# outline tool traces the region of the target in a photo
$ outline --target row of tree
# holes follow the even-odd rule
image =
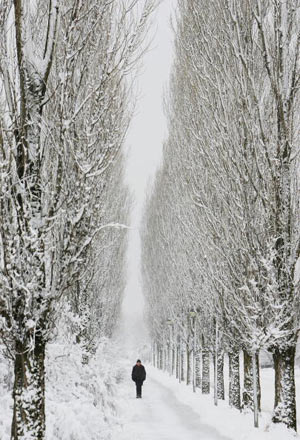
[[[122,182],[122,156],[120,152],[132,110],[130,74],[141,54],[141,44],[153,4],[132,0],[0,0],[0,301],[0,337],[14,363],[14,374],[12,439],[43,439],[45,435],[45,356],[47,344],[64,310],[63,321],[82,345],[85,362],[94,350],[101,335],[109,336],[119,310],[120,298],[124,285],[123,266],[126,232],[122,225],[127,220],[128,200],[127,191]]]
[[[299,150],[299,74],[300,8],[297,0],[286,2],[278,0],[181,0],[178,5],[175,27],[175,57],[166,104],[170,134],[164,146],[164,159],[146,206],[143,233],[143,279],[156,364],[163,368],[166,364],[179,377],[202,387],[202,392],[209,393],[209,357],[213,355],[215,366],[215,400],[224,398],[224,380],[223,371],[224,353],[229,355],[229,403],[236,408],[243,406],[254,409],[256,427],[260,408],[259,351],[264,348],[272,354],[275,372],[275,396],[273,422],[281,422],[296,431],[294,363],[299,324],[300,187],[299,182],[300,159]],[[242,350],[244,354],[244,389],[241,397],[239,355]],[[202,375],[199,369],[202,357]]]

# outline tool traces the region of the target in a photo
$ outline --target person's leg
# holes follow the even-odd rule
[[[136,391],[137,397],[141,397],[141,386],[142,386],[140,382],[137,382],[136,385]]]

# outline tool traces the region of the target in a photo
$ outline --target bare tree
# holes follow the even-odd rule
[[[128,125],[130,113],[130,85],[125,77],[135,64],[141,52],[141,42],[147,26],[147,19],[153,7],[152,2],[140,8],[138,2],[101,1],[83,2],[79,0],[25,2],[21,0],[1,1],[1,123],[1,191],[0,195],[1,213],[1,254],[1,291],[0,295],[1,335],[15,361],[14,404],[12,438],[45,438],[45,351],[56,317],[57,304],[86,272],[92,244],[99,239],[104,227],[101,215],[101,194],[108,183],[108,170],[116,162]],[[109,220],[110,227],[116,226]]]
[[[233,361],[233,352],[244,351],[245,385],[243,404],[253,409],[257,426],[260,403],[259,368],[258,354],[261,348],[273,352],[276,380],[273,422],[284,422],[288,427],[296,429],[294,362],[298,325],[299,284],[295,283],[295,269],[299,253],[299,133],[296,128],[299,123],[299,6],[297,2],[226,1],[226,8],[223,1],[180,1],[176,26],[175,59],[167,102],[169,136],[164,153],[164,162],[146,210],[146,223],[144,235],[144,276],[150,304],[158,301],[155,306],[163,321],[166,315],[177,317],[182,313],[182,303],[186,314],[192,309],[206,318],[199,319],[198,337],[203,334],[199,346],[204,354],[210,349],[215,358],[215,397],[222,397],[222,359],[224,350],[230,354],[230,401],[240,408],[240,386],[237,357]],[[150,314],[155,338],[157,333],[151,310]],[[208,365],[205,355],[203,365]]]

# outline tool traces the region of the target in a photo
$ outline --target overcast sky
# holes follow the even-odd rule
[[[143,65],[136,85],[139,96],[135,114],[127,138],[128,157],[126,169],[126,179],[134,198],[131,222],[132,229],[130,233],[128,253],[128,280],[123,307],[123,312],[125,316],[125,323],[128,331],[136,334],[136,326],[139,325],[139,334],[144,337],[142,329],[143,317],[143,299],[141,290],[139,264],[140,260],[140,250],[139,229],[144,201],[147,189],[151,183],[156,170],[161,160],[163,142],[167,135],[166,121],[163,109],[163,94],[168,84],[173,48],[172,44],[173,34],[170,24],[170,18],[176,4],[176,0],[163,0],[153,18],[153,22],[150,32],[154,37],[149,50],[144,56]]]

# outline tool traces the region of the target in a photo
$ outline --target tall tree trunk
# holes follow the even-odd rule
[[[164,346],[163,351],[163,357],[164,361],[163,362],[163,370],[166,371],[168,370],[168,348],[165,344]]]
[[[253,377],[252,364],[251,355],[245,350],[243,350],[244,364],[244,375],[243,398],[243,403],[242,405],[244,409],[250,408],[248,409],[254,410],[253,391]],[[261,411],[261,389],[260,385],[259,362],[259,354],[256,354],[256,359],[257,381],[257,394],[258,410]]]
[[[177,341],[176,348],[176,378],[179,379],[180,379],[180,351],[179,344]]]
[[[181,371],[180,378],[181,376],[181,381],[184,381],[185,379],[185,362],[184,349],[182,349],[184,347],[181,347],[181,353],[180,352],[181,360]]]
[[[45,343],[36,339],[34,350],[28,351],[28,345],[20,342],[16,343],[16,352],[14,373],[15,372],[13,395],[14,402],[11,434],[12,440],[20,440],[25,439],[40,440],[45,438]]]
[[[225,399],[224,377],[224,354],[219,351],[217,355],[217,398],[223,400]]]
[[[217,405],[217,401],[218,399],[223,400],[225,400],[224,374],[224,354],[218,350],[217,356],[217,358],[215,353],[213,357],[214,359],[213,365],[214,363],[214,393],[215,405]]]
[[[274,423],[283,423],[287,425],[287,427],[292,429],[297,430],[296,413],[295,386],[294,370],[295,358],[295,346],[293,345],[283,350],[275,350],[273,354],[275,374],[275,396],[273,417],[272,419]]]
[[[155,342],[153,342],[152,347],[152,365],[155,366],[156,366],[156,349],[155,344],[156,346]]]
[[[173,342],[172,346],[172,350],[171,354],[172,358],[171,369],[171,373],[173,376],[175,372],[176,354],[174,344]]]
[[[259,425],[258,420],[259,411],[258,402],[258,387],[257,389],[258,383],[258,376],[259,370],[258,368],[256,355],[257,354],[253,353],[251,358],[252,362],[253,385],[253,396],[254,416],[254,427],[258,428]]]
[[[202,393],[205,394],[209,394],[210,392],[210,361],[209,350],[207,346],[203,345],[202,352]]]
[[[196,348],[195,343],[193,348],[192,355],[192,378],[193,392],[196,392]]]
[[[196,353],[195,364],[197,365],[195,365],[196,383],[196,388],[201,388],[201,353],[199,352]]]
[[[243,352],[243,357],[244,363],[243,361],[244,374],[243,395],[243,407],[244,409],[248,408],[253,409],[253,383],[252,378],[251,361],[251,357],[248,352],[245,350]]]
[[[189,343],[187,343],[186,346],[186,383],[188,386],[191,382],[191,353],[189,349]]]
[[[234,407],[240,410],[241,408],[241,404],[240,381],[240,370],[239,351],[229,352],[228,357],[229,355],[229,402],[230,406]]]
[[[171,337],[170,340],[167,345],[168,361],[167,363],[169,375],[172,375],[172,350]]]
[[[163,349],[161,345],[159,345],[159,369],[162,370],[163,370]]]

